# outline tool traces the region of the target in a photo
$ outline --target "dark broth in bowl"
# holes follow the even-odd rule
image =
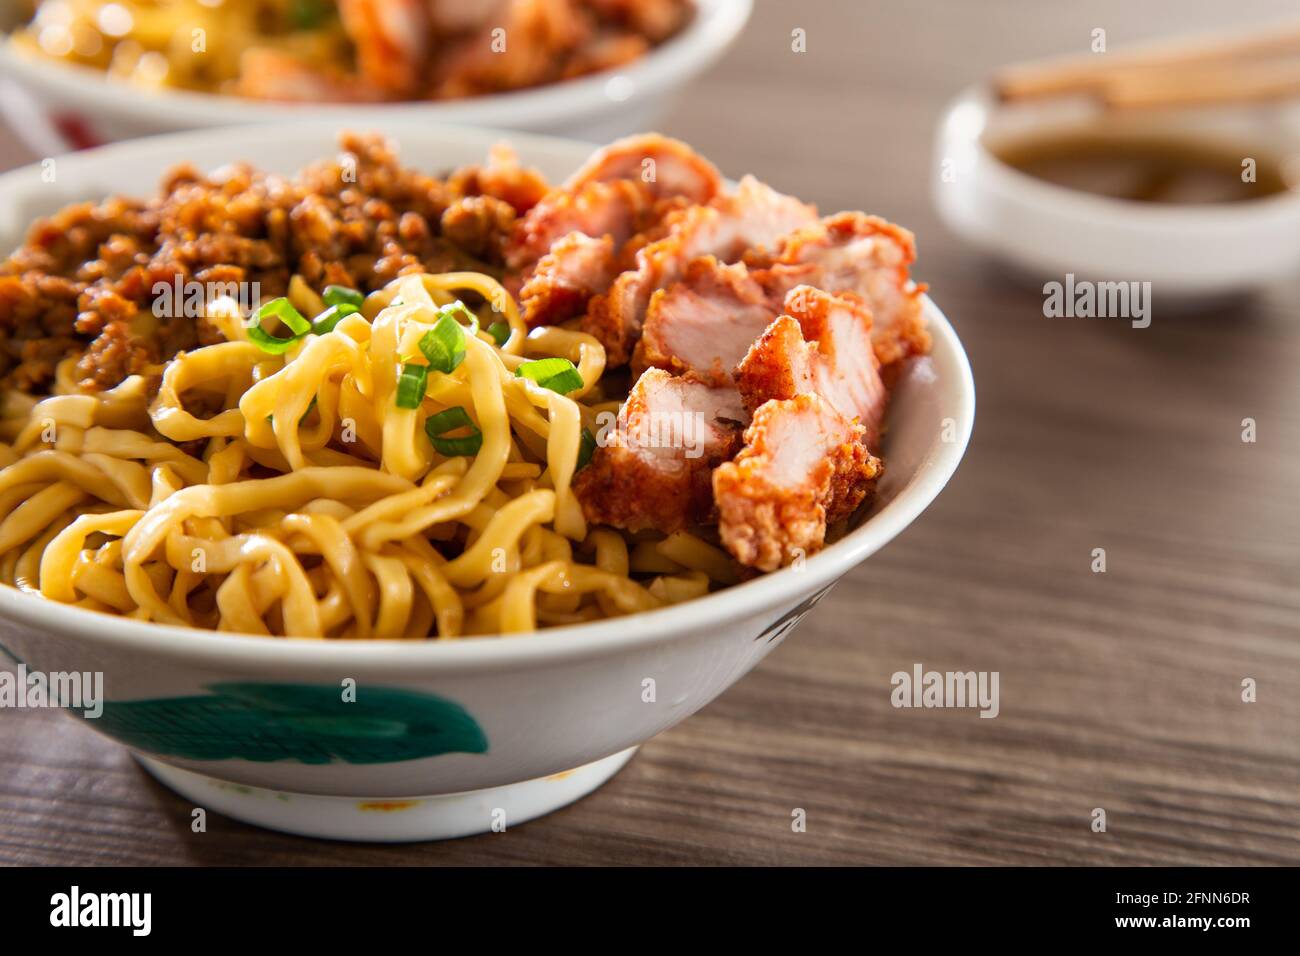
[[[1114,135],[1094,131],[1025,138],[990,144],[990,150],[1004,163],[1046,182],[1106,197],[1136,201],[1175,204],[1201,204],[1245,201],[1286,193],[1291,187],[1281,158],[1249,148],[1174,137]],[[1252,171],[1245,162],[1254,159]]]

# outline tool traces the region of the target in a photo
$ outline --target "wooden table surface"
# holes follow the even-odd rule
[[[440,844],[382,847],[321,842],[269,833],[213,817],[206,835],[189,832],[190,806],[149,779],[120,748],[48,711],[0,715],[0,862],[92,864],[781,864],[1300,864],[1300,280],[1273,289],[1250,302],[1190,317],[1156,311],[1148,330],[1115,321],[1043,318],[1041,292],[1010,283],[943,230],[928,200],[933,129],[940,108],[959,88],[1005,60],[1086,48],[1092,28],[1106,28],[1111,46],[1178,28],[1233,27],[1288,14],[1290,2],[1157,0],[1045,5],[1037,0],[760,3],[747,33],[723,63],[701,79],[664,128],[691,141],[731,175],[749,171],[828,210],[860,207],[908,224],[920,237],[919,275],[957,326],[973,361],[980,402],[973,444],[958,475],[936,503],[894,543],[848,576],[761,666],[702,712],[645,745],[631,764],[599,792],[556,814],[502,833]],[[999,671],[1002,713],[988,720],[969,710],[893,709],[889,675],[921,662],[927,669]],[[808,53],[790,52],[792,29],[806,29]],[[0,163],[26,160],[6,135]],[[1241,701],[1241,681],[1257,679],[1258,701]],[[1091,831],[1092,810],[1107,810],[1107,833]],[[1107,572],[1092,573],[1092,549],[1106,549]],[[1257,420],[1258,442],[1241,441],[1245,417]],[[792,832],[792,809],[806,809],[807,832]]]

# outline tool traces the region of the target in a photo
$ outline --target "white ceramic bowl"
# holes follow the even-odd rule
[[[973,424],[974,394],[970,368],[958,337],[936,306],[926,301],[934,349],[904,376],[893,403],[885,449],[887,468],[876,503],[857,529],[798,568],[774,573],[694,602],[643,615],[519,636],[418,643],[391,641],[309,641],[229,635],[143,623],[79,610],[0,587],[0,644],[29,667],[43,672],[101,671],[108,703],[104,716],[84,722],[130,746],[156,775],[201,806],[274,828],[339,838],[393,840],[457,836],[491,828],[497,808],[512,825],[586,794],[619,768],[637,745],[706,705],[771,651],[835,581],[902,531],[933,500],[958,467]],[[148,194],[169,164],[190,159],[209,168],[240,159],[286,174],[334,149],[333,124],[312,123],[285,128],[245,128],[175,134],[82,152],[57,160],[55,183],[44,183],[37,165],[0,176],[0,238],[8,249],[31,218],[71,201],[113,193]],[[432,170],[478,160],[503,133],[389,124],[383,130],[400,141],[405,163]],[[587,145],[509,133],[524,160],[558,179],[588,155]],[[357,681],[357,703],[340,706],[342,680]],[[645,700],[646,680],[654,680],[654,701]]]
[[[20,19],[18,0],[0,0],[0,111],[37,156],[50,156],[89,144],[107,143],[149,134],[233,124],[278,123],[307,119],[327,119],[341,125],[363,122],[417,121],[428,124],[459,124],[530,131],[602,141],[657,126],[687,83],[723,55],[744,27],[752,9],[752,0],[695,0],[697,13],[684,31],[626,68],[523,91],[448,101],[353,105],[267,103],[227,96],[179,91],[151,92],[107,79],[102,72],[22,55],[7,41],[7,33]]]
[[[949,106],[939,125],[934,164],[933,197],[943,221],[968,243],[1012,264],[1031,279],[1062,279],[1067,273],[1091,281],[1151,281],[1154,296],[1186,302],[1195,297],[1233,294],[1294,276],[1300,271],[1300,190],[1243,203],[1167,206],[1100,197],[1042,181],[1001,162],[986,145],[1032,133],[1036,136],[1088,128],[1098,120],[1096,109],[1083,101],[1063,99],[1001,105],[984,85],[969,88]],[[1184,110],[1119,114],[1107,118],[1108,129],[1155,135],[1187,136],[1230,143],[1262,143],[1279,156],[1294,156],[1300,146],[1300,112],[1283,106],[1228,110]]]

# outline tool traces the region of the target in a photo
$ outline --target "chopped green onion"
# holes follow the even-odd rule
[[[249,330],[249,337],[262,351],[272,354],[282,354],[312,330],[312,326],[294,307],[287,298],[280,297],[263,304],[255,315],[256,322]],[[273,336],[263,328],[262,322],[269,317],[276,317],[294,334],[288,338]]]
[[[347,305],[352,306],[354,311],[359,311],[365,300],[364,294],[348,287],[339,285],[329,285],[323,291],[322,298],[326,305],[330,306]]]
[[[347,303],[339,303],[330,306],[315,319],[312,324],[312,330],[315,334],[323,335],[334,330],[340,320],[359,311],[357,307]]]
[[[498,321],[493,323],[488,327],[487,331],[494,340],[498,347],[503,346],[509,338],[511,333],[511,329],[508,323],[504,321]]]
[[[472,335],[477,335],[479,328],[479,319],[460,299],[439,308],[439,315],[455,317],[458,313],[464,315]]]
[[[428,366],[407,363],[401,366],[396,395],[396,407],[407,409],[414,409],[419,407],[425,396],[429,370]]]
[[[432,329],[419,340],[419,348],[428,361],[430,368],[445,373],[453,372],[462,362],[466,353],[466,345],[463,327],[449,313],[444,313]]]
[[[426,419],[425,426],[426,433],[437,451],[446,457],[471,456],[477,454],[482,446],[482,434],[463,407],[456,406],[430,416]],[[470,434],[462,437],[447,437],[448,433],[463,428],[470,428]]]
[[[575,471],[580,470],[586,466],[590,461],[597,447],[597,442],[595,437],[588,429],[584,427],[581,434],[580,444],[576,467]]]
[[[476,430],[473,434],[465,437],[454,438],[436,437],[431,439],[436,450],[445,457],[470,457],[478,454],[482,445],[482,434]]]
[[[521,364],[516,370],[516,377],[528,378],[542,387],[563,395],[580,388],[584,385],[584,381],[572,362],[565,358],[553,357]]]
[[[463,406],[455,406],[429,416],[426,421],[425,430],[432,436],[441,436],[462,427],[473,427],[473,422]]]

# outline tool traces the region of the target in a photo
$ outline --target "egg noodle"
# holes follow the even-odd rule
[[[10,391],[0,410],[0,581],[59,602],[147,621],[252,634],[301,637],[418,638],[518,632],[639,612],[690,599],[736,580],[736,566],[723,551],[699,537],[588,528],[570,481],[590,452],[599,412],[617,410],[620,398],[601,389],[606,353],[596,338],[564,326],[527,331],[513,299],[495,279],[477,272],[407,276],[341,310],[295,277],[280,308],[258,312],[285,319],[276,330],[245,321],[233,301],[217,299],[207,315],[227,340],[179,354],[163,365],[155,397],[140,374],[101,394],[80,394],[71,379],[75,358],[62,362],[52,396],[39,400]],[[311,332],[302,327],[303,316],[318,316]]]

